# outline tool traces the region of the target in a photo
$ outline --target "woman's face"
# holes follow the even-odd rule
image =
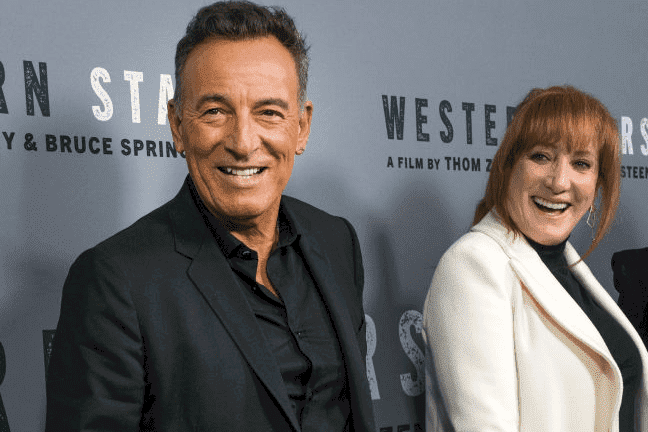
[[[534,241],[544,245],[554,245],[566,240],[578,222],[591,206],[595,196],[598,177],[598,153],[592,143],[585,149],[568,151],[564,145],[537,145],[521,157],[514,166],[507,194],[507,209],[512,219],[523,234]]]

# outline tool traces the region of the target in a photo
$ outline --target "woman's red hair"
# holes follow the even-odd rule
[[[591,245],[583,256],[583,259],[596,248],[611,226],[619,202],[620,186],[620,150],[617,123],[602,103],[595,98],[571,86],[556,86],[545,89],[535,88],[531,90],[517,108],[513,118],[505,133],[500,146],[494,157],[484,196],[476,208],[473,224],[478,223],[490,210],[495,209],[503,224],[517,235],[521,233],[509,214],[506,204],[509,185],[513,168],[520,158],[538,144],[553,145],[567,150],[588,148],[591,143],[598,147],[598,166],[597,195],[600,194],[598,225]]]

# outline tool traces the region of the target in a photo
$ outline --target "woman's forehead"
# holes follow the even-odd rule
[[[572,154],[597,154],[599,146],[591,140],[558,140],[560,141],[544,142],[538,142],[531,146],[530,146],[529,150],[533,150],[539,148],[546,148],[561,152],[566,152]]]
[[[539,145],[543,145],[555,149],[564,150],[570,153],[575,152],[598,152],[601,144],[600,131],[597,123],[587,116],[575,116],[571,115],[560,118],[542,119],[537,118],[530,122],[523,133],[523,138],[521,141],[525,143],[525,149],[528,150]]]

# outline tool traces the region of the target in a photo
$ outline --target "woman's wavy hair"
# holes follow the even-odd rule
[[[600,198],[597,211],[598,215],[597,227],[590,246],[582,258],[589,255],[598,245],[610,228],[619,202],[620,186],[620,149],[617,123],[602,103],[595,98],[571,86],[555,86],[544,89],[533,88],[518,106],[511,122],[494,157],[484,197],[477,206],[473,221],[473,225],[479,222],[491,209],[495,209],[503,224],[516,235],[522,234],[509,213],[506,205],[509,186],[513,168],[520,158],[538,144],[547,144],[566,147],[568,151],[575,149],[585,149],[592,143],[598,147],[598,177],[595,194]]]

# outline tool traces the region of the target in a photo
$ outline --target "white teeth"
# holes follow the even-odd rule
[[[227,173],[232,175],[248,177],[252,175],[260,173],[262,168],[255,168],[239,169],[235,169],[230,167],[226,167],[225,170]]]
[[[552,203],[541,199],[537,197],[533,197],[534,201],[538,204],[544,207],[546,207],[555,210],[563,210],[567,208],[568,204],[566,203]]]

